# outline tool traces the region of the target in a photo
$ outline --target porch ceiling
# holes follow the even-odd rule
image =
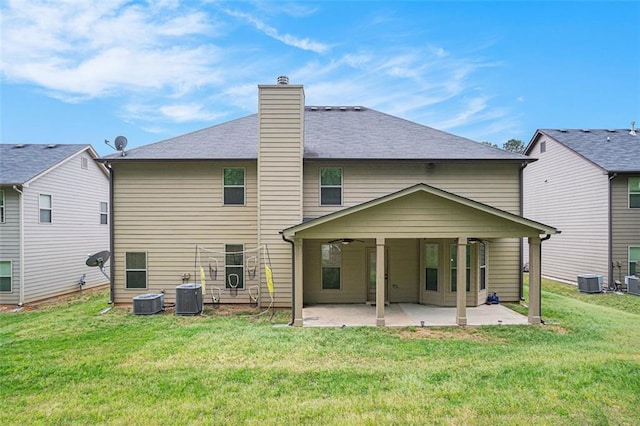
[[[425,184],[418,184],[398,192],[285,229],[282,233],[288,238],[369,238],[373,237],[396,238],[445,238],[461,236],[481,238],[522,237],[536,237],[542,234],[554,234],[558,232],[556,228],[493,207]]]

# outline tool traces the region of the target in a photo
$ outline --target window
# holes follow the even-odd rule
[[[479,254],[479,286],[480,290],[486,290],[486,244],[481,242],[478,246]]]
[[[342,205],[342,168],[320,168],[320,205]]]
[[[5,223],[5,192],[2,190],[0,190],[0,223]]]
[[[143,289],[147,288],[147,252],[125,252],[125,264],[126,286],[127,289]]]
[[[640,275],[640,246],[635,247],[629,247],[629,275],[633,275],[638,276]]]
[[[0,261],[0,292],[12,292],[12,261]]]
[[[426,272],[425,281],[426,279],[425,288],[428,291],[438,291],[438,276],[439,254],[439,245],[434,243],[428,243],[425,248],[426,262]]]
[[[245,168],[224,168],[223,172],[224,190],[224,205],[245,205]]]
[[[629,177],[628,182],[629,204],[629,208],[640,208],[640,177]]]
[[[225,287],[228,289],[244,289],[244,244],[225,244]]]
[[[546,141],[542,141],[540,144],[540,153],[545,153],[546,151]]]
[[[457,289],[457,244],[451,244],[450,248],[451,266],[451,291],[456,293]],[[471,270],[470,265],[471,261],[470,250],[467,245],[466,252],[466,292],[470,291],[471,273],[470,275]]]
[[[321,247],[321,258],[322,280],[322,290],[338,290],[341,286],[341,261],[342,263],[341,247],[336,244],[323,244]]]
[[[39,219],[40,223],[52,223],[52,195],[40,194],[39,197]]]
[[[108,224],[108,203],[106,202],[101,202],[100,205],[100,224]]]

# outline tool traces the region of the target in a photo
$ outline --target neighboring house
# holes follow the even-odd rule
[[[0,304],[16,304],[20,305],[104,284],[108,281],[98,268],[88,268],[85,263],[89,254],[109,249],[109,175],[104,165],[96,162],[98,156],[90,145],[62,144],[0,144]]]
[[[303,86],[284,83],[258,86],[258,113],[102,159],[112,172],[114,225],[112,267],[113,300],[117,303],[131,303],[134,296],[150,292],[165,292],[165,300],[175,300],[176,287],[194,273],[194,247],[203,246],[227,254],[208,264],[207,292],[214,286],[222,289],[220,303],[248,302],[250,282],[260,283],[263,306],[270,302],[263,272],[252,277],[251,257],[246,250],[265,245],[275,287],[275,306],[293,308],[293,325],[302,325],[303,304],[328,303],[375,303],[377,324],[384,325],[384,302],[418,303],[457,307],[457,324],[466,324],[466,307],[484,303],[488,294],[496,291],[503,302],[521,300],[521,237],[528,237],[536,248],[542,235],[556,233],[555,228],[520,217],[521,171],[531,160],[527,157],[501,150],[364,107],[342,106],[305,106]],[[530,322],[540,322],[537,282],[533,272]],[[539,255],[531,258],[534,271],[539,271]],[[213,301],[208,293],[204,301]]]
[[[543,244],[543,275],[555,279],[576,283],[578,275],[585,274],[603,275],[604,284],[608,285],[617,280],[624,282],[625,276],[639,273],[640,257],[640,135],[633,129],[543,129],[536,132],[527,147],[525,154],[538,159],[524,170],[524,215],[537,220],[551,222],[562,230],[562,235]]]

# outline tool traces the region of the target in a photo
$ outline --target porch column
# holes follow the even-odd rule
[[[529,251],[529,301],[528,322],[532,324],[540,324],[541,322],[540,310],[541,268],[540,243],[540,236],[528,237]]]
[[[293,326],[299,327],[303,326],[303,268],[304,261],[303,252],[303,239],[296,238],[294,239],[295,269],[295,289],[294,310],[295,312]]]
[[[467,326],[466,305],[466,261],[467,239],[466,237],[458,237],[457,256],[457,275],[456,298],[456,323],[460,326]]]
[[[376,326],[385,326],[384,310],[385,306],[385,238],[376,238],[376,245],[377,248],[376,253]]]

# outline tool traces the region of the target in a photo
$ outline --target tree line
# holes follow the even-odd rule
[[[523,154],[526,148],[524,144],[521,140],[515,139],[510,139],[502,145],[502,149],[516,153]],[[482,144],[498,148],[498,145],[487,141],[483,141]]]

